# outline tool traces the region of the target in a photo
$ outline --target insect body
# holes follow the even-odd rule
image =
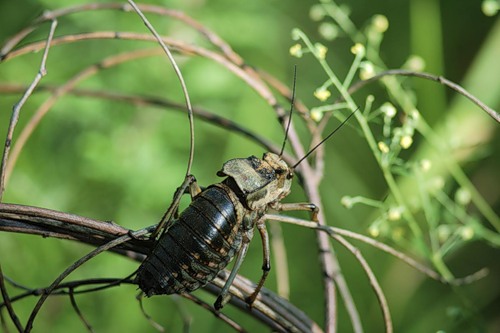
[[[221,182],[201,191],[195,181],[189,185],[193,199],[191,203],[162,235],[152,251],[139,268],[136,280],[140,288],[148,295],[181,293],[194,291],[214,279],[220,271],[226,267],[236,254],[237,260],[231,273],[215,304],[218,310],[228,301],[228,290],[246,254],[252,235],[256,225],[262,237],[264,254],[263,275],[255,291],[249,298],[249,304],[253,302],[262,286],[270,268],[268,236],[265,227],[263,216],[269,208],[280,210],[306,210],[315,211],[316,207],[311,204],[281,204],[280,201],[289,194],[294,170],[279,156],[273,153],[265,153],[262,160],[254,156],[246,158],[232,159],[224,164],[218,175],[226,178]]]

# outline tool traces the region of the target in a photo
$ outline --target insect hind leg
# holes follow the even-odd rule
[[[251,306],[256,299],[259,293],[262,288],[270,270],[270,255],[269,236],[266,227],[264,218],[261,218],[256,224],[258,230],[261,236],[262,241],[263,253],[263,265],[262,267],[263,273],[254,291],[247,299],[247,303]],[[271,208],[281,211],[309,211],[311,214],[311,220],[317,222],[319,209],[315,204],[309,203],[278,203]]]
[[[262,288],[269,273],[271,267],[270,262],[270,255],[269,236],[266,228],[265,221],[265,215],[256,223],[257,228],[261,236],[262,241],[263,253],[263,265],[262,267],[263,273],[253,293],[246,300],[250,307],[254,303],[259,293]],[[309,203],[276,203],[272,208],[279,211],[309,211],[311,214],[311,220],[317,222],[319,209],[315,204]]]
[[[192,199],[202,191],[200,187],[197,183],[196,178],[192,175],[187,175],[184,180],[182,184],[176,190],[174,194],[172,202],[160,221],[156,229],[151,235],[151,239],[156,239],[158,235],[164,233],[172,226],[175,221],[175,218],[178,214],[178,210],[181,198],[183,194],[188,190]]]

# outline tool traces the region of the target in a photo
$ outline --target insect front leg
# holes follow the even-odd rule
[[[273,206],[272,207],[272,208],[278,211],[309,211],[311,214],[311,220],[315,222],[318,222],[318,214],[319,210],[317,206],[315,204],[311,203],[279,203]]]
[[[184,180],[180,187],[177,188],[174,194],[172,202],[159,223],[157,227],[151,236],[151,239],[156,239],[159,234],[167,231],[172,225],[175,221],[175,216],[177,215],[178,209],[182,195],[189,189],[189,192],[192,199],[201,192],[201,189],[197,183],[196,178],[192,175],[187,175]]]

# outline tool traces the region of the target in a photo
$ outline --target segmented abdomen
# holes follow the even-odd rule
[[[237,217],[235,205],[224,188],[220,184],[208,188],[197,196],[192,202],[181,214],[179,218],[165,234],[160,238],[152,251],[139,268],[136,280],[142,290],[149,296],[156,294],[170,294],[194,291],[212,280],[223,269],[227,266],[241,245],[241,234],[238,230],[241,223]]]

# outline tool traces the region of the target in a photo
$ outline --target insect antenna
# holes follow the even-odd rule
[[[284,151],[288,137],[289,128],[290,128],[293,110],[295,99],[296,83],[297,67],[298,66],[294,65],[294,70],[293,81],[292,92],[290,109],[288,121],[285,130],[285,135],[281,149],[279,156],[281,157],[284,152]]]
[[[133,0],[128,0],[129,5],[133,8],[156,39],[166,54],[179,80],[185,99],[186,107],[189,121],[190,135],[190,149],[185,178],[183,182],[174,195],[174,199],[162,218],[155,231],[152,233],[151,238],[155,239],[161,231],[165,232],[168,228],[169,224],[178,208],[181,197],[185,190],[194,178],[191,174],[191,170],[194,157],[194,119],[192,107],[188,91],[182,74],[169,48],[162,39],[161,37]],[[183,188],[183,191],[178,190]]]
[[[166,54],[180,82],[185,99],[186,106],[189,120],[190,136],[190,149],[188,162],[187,164],[186,177],[191,174],[191,168],[193,163],[194,155],[194,119],[192,107],[190,99],[186,85],[182,74],[170,50],[162,39],[161,37],[133,0],[128,0],[128,2],[132,8],[133,8],[143,21],[146,26],[151,32],[159,43]]]
[[[293,169],[309,156],[319,147],[326,141],[336,133],[339,129],[343,127],[343,126],[359,109],[359,108],[354,111],[343,121],[329,134],[310,150],[292,166]]]

